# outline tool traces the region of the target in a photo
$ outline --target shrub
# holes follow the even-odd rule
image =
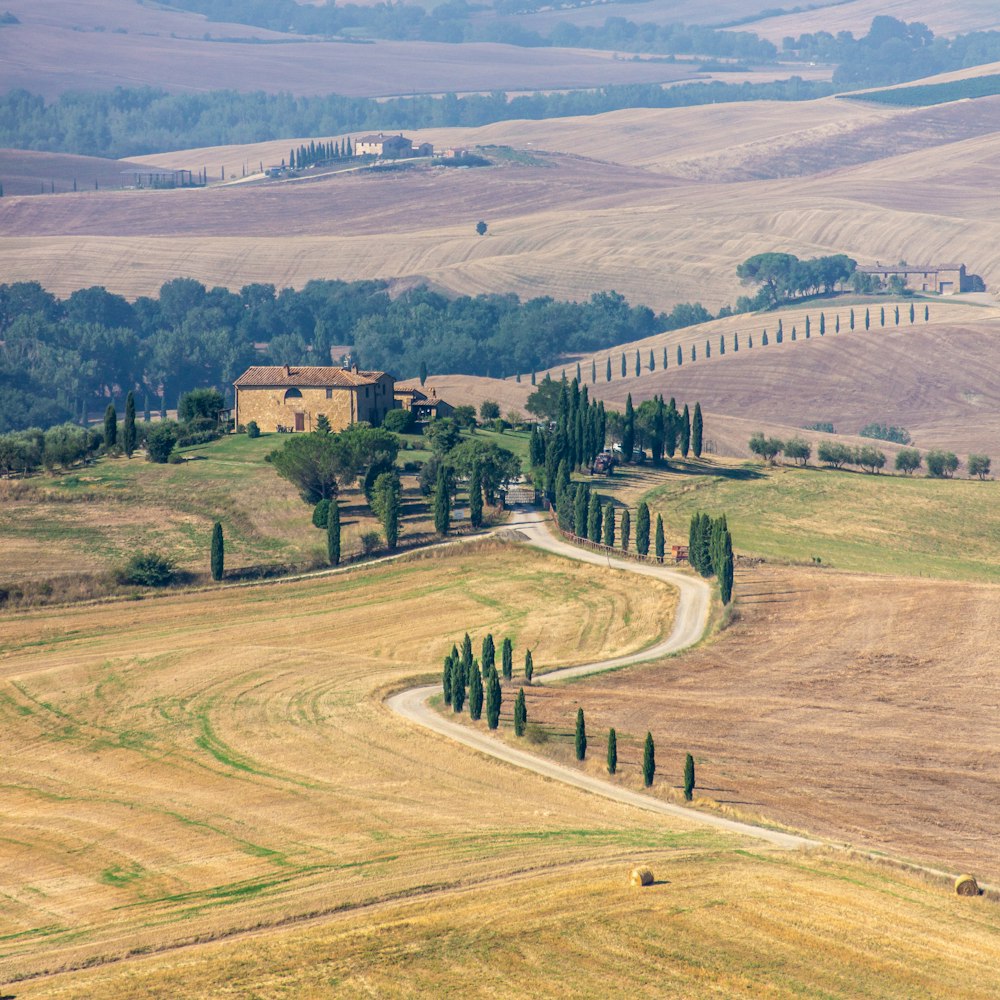
[[[797,437],[793,437],[783,443],[783,452],[786,458],[794,460],[798,464],[803,466],[807,464],[811,454],[811,445],[804,439]]]
[[[313,511],[312,518],[312,522],[315,527],[322,529],[326,529],[328,525],[328,518],[331,501],[328,499],[323,499],[316,504]]]
[[[116,573],[118,583],[149,587],[164,587],[173,582],[175,571],[171,560],[154,552],[150,551],[137,553]]]
[[[168,421],[163,421],[153,426],[148,433],[146,440],[147,457],[149,461],[160,464],[166,464],[177,440],[176,424]]]
[[[394,433],[408,433],[412,432],[415,426],[415,417],[410,409],[394,409],[388,412],[383,419],[382,424],[385,429]]]
[[[967,462],[969,477],[976,476],[983,480],[990,474],[991,468],[991,460],[989,456],[980,454],[969,454]]]
[[[382,540],[381,534],[376,531],[370,531],[363,533],[360,537],[360,541],[363,554],[367,555],[375,551],[381,546]]]
[[[955,453],[933,450],[926,454],[925,459],[929,477],[937,478],[950,478],[958,468],[960,463]]]
[[[906,428],[876,423],[869,423],[859,430],[859,436],[893,442],[904,445],[909,445],[912,439]]]
[[[255,421],[251,420],[246,426],[246,431],[248,438],[258,438],[261,434],[259,427]]]
[[[895,460],[895,469],[908,475],[920,467],[922,463],[920,452],[915,448],[902,448],[897,454]]]

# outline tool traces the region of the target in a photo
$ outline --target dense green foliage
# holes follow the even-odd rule
[[[911,436],[905,428],[893,425],[889,426],[879,423],[869,423],[859,430],[859,435],[863,437],[878,439],[906,445],[911,442]]]
[[[152,426],[146,436],[146,448],[148,460],[153,463],[164,464],[168,462],[178,438],[177,427],[173,421],[163,421]]]
[[[735,309],[740,312],[770,308],[782,302],[821,291],[830,293],[852,277],[857,265],[856,261],[842,254],[803,260],[790,253],[766,252],[750,257],[737,266],[737,275],[744,284],[760,286],[754,297],[740,296]]]
[[[124,566],[117,573],[118,582],[122,584],[149,587],[160,587],[167,586],[173,582],[175,574],[175,570],[171,560],[154,552],[142,552],[132,556]]]
[[[609,774],[615,774],[617,769],[617,743],[616,730],[612,727],[609,731],[607,745],[607,769]]]
[[[655,759],[655,746],[651,733],[647,732],[644,746],[642,770],[645,787],[650,787],[653,783],[656,768]]]
[[[582,761],[586,758],[587,740],[584,713],[582,707],[578,709],[576,718],[575,735],[575,753],[577,761]]]
[[[135,397],[133,392],[129,390],[126,400],[126,410],[122,435],[122,448],[126,456],[130,459],[134,452],[138,441],[136,422]]]
[[[327,519],[327,555],[328,563],[332,566],[339,565],[341,553],[341,534],[339,502],[334,498],[330,500]]]
[[[1000,94],[1000,74],[991,74],[977,77],[941,83],[914,86],[882,91],[865,92],[862,100],[904,107],[925,107],[967,99],[981,98]],[[978,58],[974,65],[980,64]]]
[[[300,291],[263,284],[246,285],[237,293],[184,278],[164,283],[157,298],[141,297],[133,303],[100,287],[78,290],[61,301],[34,282],[0,285],[0,432],[55,424],[99,410],[132,391],[158,400],[160,412],[179,401],[182,419],[212,431],[230,385],[250,364],[330,364],[332,344],[353,345],[353,358],[369,368],[391,371],[398,379],[414,375],[428,363],[435,372],[489,375],[548,366],[566,351],[590,351],[657,332],[675,321],[643,306],[632,307],[616,292],[595,293],[587,303],[559,302],[546,298],[521,302],[515,294],[451,298],[417,287],[390,301],[385,281],[309,281]],[[700,307],[685,307],[684,315],[703,313]]]
[[[693,797],[693,793],[695,786],[695,768],[693,756],[689,752],[685,758],[684,777],[684,797],[686,801],[691,801]]]
[[[636,549],[637,553],[644,556],[648,554],[650,538],[650,513],[648,505],[645,501],[639,503],[637,514],[636,537]]]
[[[444,464],[439,464],[434,491],[433,505],[435,529],[438,534],[442,536],[447,535],[450,529],[451,509],[451,495],[449,486],[447,469]]]
[[[482,675],[478,663],[474,662],[472,667],[471,678],[469,684],[469,709],[470,717],[473,721],[477,721],[481,718],[484,701],[484,691]]]
[[[515,735],[519,737],[523,736],[527,722],[527,713],[525,697],[523,688],[519,688],[519,692],[515,701],[513,722]]]

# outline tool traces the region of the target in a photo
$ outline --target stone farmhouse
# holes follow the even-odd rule
[[[404,137],[401,133],[397,135],[386,135],[381,132],[360,137],[354,144],[354,152],[356,156],[370,155],[386,159],[433,155],[433,146],[429,143],[422,143],[415,147],[411,139]]]
[[[356,368],[285,366],[252,366],[235,381],[235,422],[238,427],[254,421],[263,433],[315,430],[317,418],[322,414],[328,418],[333,431],[339,431],[354,423],[365,421],[375,425],[379,424],[387,412],[397,406],[394,393],[395,377],[383,371],[360,371]]]
[[[429,396],[421,389],[415,386],[402,384],[395,387],[394,394],[397,406],[411,411],[417,421],[426,421],[448,416],[454,411],[454,407],[438,396],[435,389],[431,387]]]
[[[858,272],[875,276],[885,285],[893,278],[900,278],[908,290],[946,295],[974,290],[965,264],[949,263],[940,264],[892,265],[876,265],[856,267]]]

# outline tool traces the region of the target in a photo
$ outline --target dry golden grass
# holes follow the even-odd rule
[[[317,925],[268,935],[17,986],[18,1000],[104,996],[150,1000],[166,995],[212,997],[496,997],[517,994],[544,997],[606,997],[613,981],[615,995],[642,997],[746,996],[950,996],[986,1000],[1000,988],[1000,917],[995,905],[951,896],[914,878],[829,857],[780,857],[752,852],[708,856],[675,849],[636,852],[652,863],[658,884],[640,891],[627,886],[628,861],[605,861],[352,914]]]
[[[407,725],[380,703],[385,690],[439,667],[443,655],[468,629],[478,643],[487,631],[513,637],[519,658],[530,644],[539,668],[642,648],[667,630],[672,590],[654,582],[637,589],[627,576],[496,544],[319,580],[85,608],[29,612],[0,619],[0,751],[5,761],[5,808],[0,821],[0,963],[4,978],[142,949],[519,871],[672,843],[701,847],[723,842],[712,833],[663,833],[659,822],[496,764]]]

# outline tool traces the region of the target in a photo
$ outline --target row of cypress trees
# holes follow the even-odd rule
[[[289,155],[289,166],[293,169],[300,169],[320,163],[349,158],[354,155],[349,136],[342,145],[339,141],[333,142],[317,142],[312,139],[308,145],[303,144],[296,148],[291,149]]]
[[[724,514],[714,519],[706,513],[696,513],[691,519],[689,530],[689,562],[703,577],[716,576],[723,604],[728,606],[732,597],[734,562],[731,537]]]
[[[125,416],[119,440],[117,411],[113,403],[109,403],[106,409],[104,417],[104,446],[106,451],[120,445],[127,458],[131,458],[137,446],[136,415],[134,392],[130,391],[127,396],[126,403]]]
[[[700,403],[696,402],[692,415],[687,403],[680,412],[673,397],[666,403],[662,394],[643,401],[637,409],[633,406],[631,392],[627,396],[623,419],[621,448],[623,460],[630,462],[638,440],[649,445],[654,463],[660,464],[665,454],[668,459],[673,458],[678,450],[685,459],[692,452],[696,459],[702,456],[704,429]]]
[[[461,652],[455,644],[444,660],[442,675],[442,687],[445,704],[452,706],[454,712],[460,713],[467,702],[471,719],[479,721],[485,706],[488,727],[493,730],[498,727],[502,701],[501,676],[508,681],[513,677],[513,644],[509,637],[504,639],[500,649],[501,665],[500,673],[496,667],[496,649],[492,633],[484,638],[480,660],[474,660],[470,635],[466,633],[463,639]],[[527,712],[522,687],[514,706],[515,733],[522,735],[527,722]],[[530,685],[533,672],[532,651],[527,650],[525,656],[525,680]]]
[[[451,527],[452,500],[447,466],[442,462],[439,466],[433,494],[433,511],[435,530],[441,536],[447,535]],[[477,529],[483,525],[484,503],[481,467],[478,462],[473,464],[470,476],[468,488],[470,519],[471,526]]]

